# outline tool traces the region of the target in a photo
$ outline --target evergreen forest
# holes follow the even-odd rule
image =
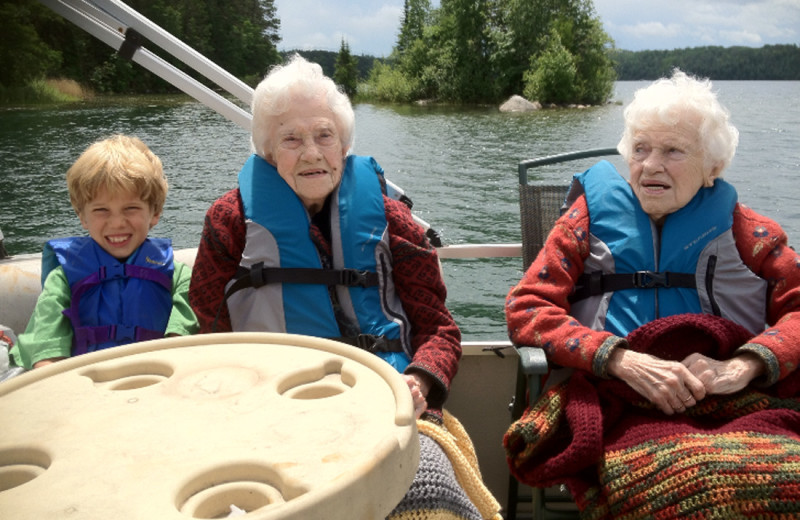
[[[441,0],[435,9],[429,0],[406,0],[393,52],[387,57],[354,56],[343,39],[340,51],[278,51],[281,27],[273,0],[126,0],[128,5],[253,87],[268,70],[294,52],[318,63],[352,98],[403,103],[421,100],[466,104],[495,103],[517,94],[546,103],[574,103],[597,104],[607,101],[615,80],[648,80],[669,74],[674,67],[715,80],[800,80],[800,50],[797,45],[773,45],[760,48],[738,47],[709,47],[637,52],[616,49],[596,14],[591,0]],[[6,41],[0,49],[0,102],[8,102],[10,93],[46,79],[72,79],[86,89],[103,94],[175,93],[175,88],[132,62],[34,0],[0,0],[0,29]],[[144,47],[160,55],[160,49],[144,42]],[[161,56],[184,70],[182,65],[167,55]]]
[[[726,47],[709,46],[670,50],[659,50],[633,51],[615,50],[611,54],[619,80],[653,80],[670,74],[671,70],[676,67],[688,73],[717,80],[800,80],[800,46],[788,44],[784,45],[766,45],[760,48],[744,47]]]

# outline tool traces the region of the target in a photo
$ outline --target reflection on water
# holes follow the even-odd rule
[[[376,156],[390,180],[404,189],[413,200],[415,213],[438,229],[447,243],[519,242],[517,164],[524,159],[582,149],[616,146],[622,127],[622,111],[636,89],[646,83],[620,81],[612,104],[583,110],[547,110],[526,114],[501,114],[494,108],[445,108],[356,105],[356,140],[354,153]],[[87,145],[96,139],[119,132],[137,135],[162,158],[171,186],[164,215],[153,234],[172,238],[177,247],[196,247],[205,211],[215,198],[236,185],[236,173],[249,153],[248,133],[206,108],[181,96],[123,100],[54,109],[5,110],[0,120],[0,174],[2,194],[1,227],[11,254],[39,252],[46,239],[82,233],[69,203],[64,182],[65,171]],[[738,188],[741,200],[784,225],[791,238],[800,235],[800,221],[794,176],[799,169],[800,82],[720,82],[715,85],[741,133],[739,152],[726,176]],[[505,294],[521,275],[520,259],[446,261],[444,266],[451,308],[468,339],[494,339],[506,337],[502,309]],[[534,174],[549,182],[567,182],[573,171],[548,168]]]

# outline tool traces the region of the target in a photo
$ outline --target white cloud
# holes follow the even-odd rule
[[[673,38],[679,36],[681,32],[681,26],[677,24],[673,23],[666,25],[660,22],[646,22],[633,25],[622,26],[620,30],[637,38],[644,39],[656,37],[657,38]]]
[[[618,48],[632,50],[681,48],[706,45],[730,46],[736,45],[760,46],[765,44],[800,43],[800,0],[707,0],[699,2],[695,0],[671,0],[667,2],[648,2],[645,8],[640,0],[594,0],[595,9],[606,30],[615,41]]]
[[[759,34],[744,30],[745,31],[720,31],[719,34],[722,39],[732,42],[738,42],[739,45],[748,46],[759,46],[763,45],[763,40]]]
[[[383,4],[375,11],[362,12],[343,22],[337,44],[337,51],[343,37],[348,43],[352,53],[359,54],[388,55],[396,39],[401,19],[402,7]],[[368,49],[380,49],[379,45],[388,50],[381,52],[367,52]]]

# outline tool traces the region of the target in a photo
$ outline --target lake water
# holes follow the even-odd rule
[[[83,233],[68,200],[64,179],[65,171],[89,143],[113,133],[126,133],[138,136],[161,157],[171,185],[165,212],[153,235],[172,237],[176,247],[197,247],[205,211],[221,193],[235,186],[238,171],[249,152],[248,134],[202,105],[182,97],[114,99],[60,108],[5,110],[0,113],[0,224],[10,254],[40,252],[46,239]],[[588,148],[615,147],[621,132],[623,108],[646,82],[617,82],[612,104],[587,109],[547,110],[524,114],[502,114],[495,108],[444,108],[356,105],[356,153],[375,156],[391,181],[403,188],[413,200],[415,213],[438,229],[446,244],[520,241],[516,164],[525,159]],[[716,82],[715,87],[741,133],[737,156],[725,175],[739,190],[740,200],[783,224],[793,244],[800,244],[800,188],[795,180],[800,164],[800,82]],[[469,340],[505,338],[502,304],[509,287],[521,277],[521,259],[447,260],[444,265],[450,307]],[[574,171],[549,168],[535,174],[549,181],[568,179]]]

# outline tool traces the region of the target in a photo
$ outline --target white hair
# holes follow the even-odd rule
[[[711,80],[694,78],[675,68],[671,78],[661,78],[647,87],[637,90],[632,101],[624,111],[625,128],[617,149],[626,160],[630,160],[632,154],[633,138],[636,132],[656,124],[664,124],[673,125],[684,118],[693,117],[699,121],[698,133],[705,160],[705,168],[719,167],[720,174],[732,161],[738,144],[739,132],[729,121],[730,115],[727,109],[721,105],[712,89]]]
[[[285,113],[295,97],[315,98],[323,95],[333,113],[343,148],[349,151],[352,147],[354,139],[355,116],[349,98],[339,89],[331,78],[325,76],[320,65],[308,61],[296,53],[287,64],[273,67],[255,89],[251,106],[253,116],[251,126],[251,143],[254,153],[264,157],[275,116]]]

